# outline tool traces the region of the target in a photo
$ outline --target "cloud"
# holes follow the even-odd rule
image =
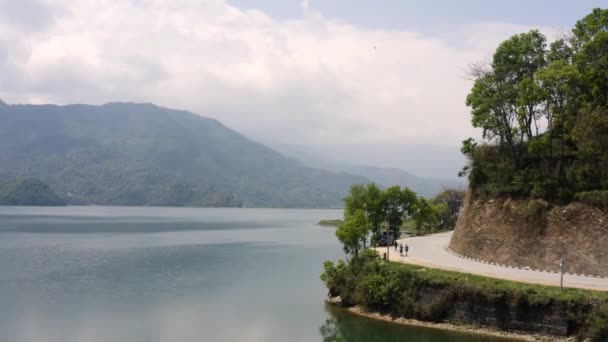
[[[505,23],[478,23],[467,27],[445,28],[446,34],[430,36],[408,31],[369,29],[324,17],[308,0],[301,3],[303,14],[300,20],[282,20],[273,18],[258,10],[242,10],[220,0],[126,1],[99,0],[95,1],[65,0],[62,9],[41,1],[11,2],[0,0],[3,7],[19,14],[19,21],[0,25],[0,72],[4,73],[0,86],[0,97],[9,102],[102,103],[116,100],[153,102],[170,107],[184,109],[215,118],[255,139],[303,144],[334,144],[376,142],[408,142],[456,145],[464,138],[478,133],[470,127],[469,113],[463,102],[471,84],[463,75],[466,65],[488,56],[500,40],[529,28]]]

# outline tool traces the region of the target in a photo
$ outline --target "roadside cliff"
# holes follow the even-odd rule
[[[553,204],[540,200],[491,199],[475,197],[469,193],[459,217],[450,245],[452,250],[466,256],[487,261],[514,266],[553,271],[559,271],[560,257],[564,256],[565,272],[591,275],[608,276],[608,211],[577,202],[565,205]]]

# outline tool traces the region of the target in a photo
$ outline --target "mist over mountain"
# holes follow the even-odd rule
[[[287,156],[294,158],[312,166],[330,169],[336,169],[335,165],[340,165],[339,170],[344,166],[361,165],[372,166],[380,168],[391,168],[400,169],[416,177],[455,181],[459,183],[464,181],[458,177],[458,173],[468,162],[460,151],[460,146],[444,146],[420,144],[398,143],[357,143],[322,145],[313,145],[287,144],[270,141],[262,141],[267,145]]]
[[[163,108],[151,104],[109,103],[101,106],[81,105],[7,105],[0,102],[0,179],[8,180],[23,177],[39,179],[47,184],[70,204],[205,206],[306,207],[339,207],[350,186],[356,183],[369,183],[369,179],[340,172],[333,172],[307,167],[247,138],[217,121],[187,112]]]
[[[427,145],[402,145],[398,146],[375,144],[369,146],[355,145],[350,148],[329,146],[322,148],[315,146],[309,146],[274,143],[268,143],[275,149],[285,155],[300,161],[306,165],[335,172],[347,172],[365,177],[383,187],[395,185],[406,186],[423,196],[428,197],[434,196],[446,187],[453,188],[466,188],[466,179],[456,177],[457,173],[466,163],[465,159],[457,149]],[[419,176],[409,172],[412,169],[425,176]],[[404,169],[398,166],[403,165]]]

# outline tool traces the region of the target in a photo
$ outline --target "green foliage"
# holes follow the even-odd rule
[[[340,225],[336,231],[336,236],[342,244],[345,253],[350,253],[353,257],[357,257],[359,251],[367,239],[367,235],[369,234],[369,222],[363,210],[359,209],[351,215],[346,216],[344,222]]]
[[[415,223],[416,232],[418,236],[422,232],[430,232],[438,225],[439,221],[438,213],[438,209],[432,205],[432,203],[424,198],[420,197],[415,203],[412,217]]]
[[[32,179],[17,179],[15,181],[0,183],[0,205],[20,205],[43,206],[61,206],[65,205],[65,201],[58,196],[48,185],[38,180]]]
[[[72,105],[66,106],[0,105],[0,180],[20,177],[40,179],[72,204],[203,206],[308,207],[342,207],[342,198],[352,184],[369,182],[365,178],[308,168],[240,135],[217,121],[191,113],[163,108],[148,104],[112,103],[101,106]]]
[[[414,192],[407,188],[402,189],[398,186],[392,186],[385,190],[382,196],[382,209],[385,214],[386,223],[389,231],[393,232],[394,236],[398,236],[400,228],[403,222],[404,217],[413,213],[415,204],[417,200],[416,195]]]
[[[518,207],[516,214],[522,220],[534,223],[540,227],[544,227],[547,222],[547,217],[550,209],[548,203],[543,201],[535,200],[534,201],[530,201],[525,204]]]
[[[374,246],[379,240],[383,227],[398,236],[405,223],[409,224],[413,222],[415,233],[419,235],[454,228],[459,212],[464,200],[465,191],[445,188],[440,194],[430,200],[418,196],[411,189],[394,186],[388,188],[383,191],[374,184],[369,184],[365,186],[359,185],[352,186],[348,196],[344,199],[345,209],[344,214],[345,222],[361,222],[367,225],[371,234],[371,242]],[[365,220],[361,217],[353,217],[357,214],[363,214]],[[365,247],[366,235],[362,243]]]
[[[325,270],[321,278],[328,287],[332,296],[340,296],[346,305],[360,305],[369,310],[399,317],[411,318],[428,321],[442,322],[449,318],[449,314],[456,304],[495,308],[498,313],[502,312],[506,320],[511,319],[511,311],[522,320],[533,312],[541,316],[560,314],[568,320],[569,333],[590,338],[594,341],[604,341],[608,333],[608,293],[587,290],[569,289],[562,291],[557,287],[527,284],[468,274],[421,267],[407,264],[382,262],[370,251],[363,252],[360,258],[348,262],[340,261],[336,264],[329,262],[325,262]]]
[[[557,40],[547,50],[544,36],[535,30],[514,36],[499,45],[489,66],[472,70],[475,81],[466,102],[471,109],[473,126],[482,128],[485,143],[478,143],[470,139],[464,140],[462,150],[471,162],[460,174],[468,175],[473,191],[479,195],[533,197],[567,202],[573,199],[575,193],[608,189],[608,88],[608,10],[595,9],[592,13],[578,22],[572,32],[572,38]]]
[[[603,342],[608,340],[608,303],[605,303],[597,309],[595,315],[591,318],[591,322],[588,335],[591,342]]]
[[[463,205],[466,192],[462,190],[450,189],[446,189],[441,193],[434,197],[431,201],[435,215],[438,223],[433,227],[432,231],[450,230],[455,228],[460,210]]]
[[[578,201],[606,210],[608,210],[608,190],[598,191],[597,189],[596,191],[582,192],[576,194],[575,197]]]

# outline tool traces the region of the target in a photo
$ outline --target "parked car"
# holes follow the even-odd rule
[[[383,231],[378,241],[378,246],[388,246],[394,244],[396,238],[395,237],[392,231]]]

